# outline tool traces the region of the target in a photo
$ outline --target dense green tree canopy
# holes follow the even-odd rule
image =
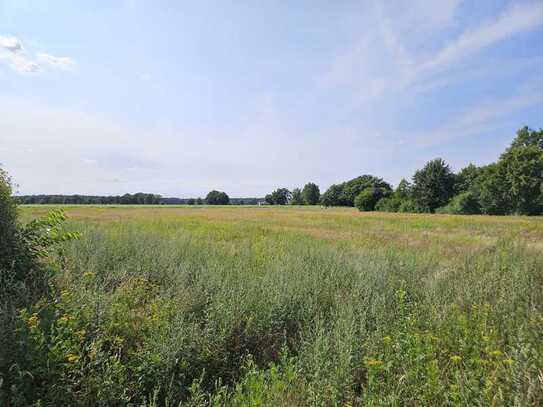
[[[433,212],[438,208],[447,204],[449,200],[454,194],[455,176],[443,159],[437,158],[427,163],[422,169],[417,171],[413,177],[413,196],[415,203],[425,211],[429,212]]]
[[[511,209],[511,202],[509,193],[505,181],[506,177],[505,168],[497,163],[493,163],[481,168],[481,174],[476,180],[475,190],[477,194],[482,213],[490,215],[504,215],[510,213]]]
[[[332,185],[323,195],[322,202],[325,206],[354,206],[356,196],[358,195],[364,190],[368,188],[381,188],[390,191],[392,190],[391,186],[380,178],[370,175],[363,175],[345,182],[346,183]]]
[[[380,200],[389,196],[392,194],[391,190],[389,189],[378,187],[369,187],[360,192],[355,199],[355,206],[361,211],[374,211],[376,205]]]
[[[320,199],[320,192],[319,188],[316,184],[312,183],[307,183],[304,187],[302,191],[301,196],[303,203],[307,205],[315,205],[319,203]]]
[[[501,157],[498,165],[503,168],[503,173],[505,176],[505,185],[510,196],[511,212],[517,214],[521,214],[532,215],[541,214],[543,210],[543,149],[536,145],[528,145],[510,149]]]
[[[340,197],[342,193],[343,188],[343,184],[334,184],[329,187],[322,196],[321,201],[323,205],[328,206],[340,206],[341,204]]]
[[[268,204],[273,205],[287,205],[290,201],[292,197],[292,195],[290,191],[286,188],[278,188],[270,194],[266,195],[265,199]]]
[[[459,193],[466,192],[471,190],[475,187],[477,180],[481,173],[481,168],[474,165],[474,164],[470,164],[466,167],[465,167],[457,174],[455,186],[455,192]]]
[[[207,195],[205,200],[207,205],[227,205],[230,203],[230,199],[228,195],[224,192],[213,190],[207,194]]]
[[[517,135],[511,145],[510,149],[512,149],[520,147],[535,146],[543,149],[543,129],[536,131],[526,126],[517,131]]]
[[[303,205],[304,203],[302,197],[302,191],[299,189],[301,188],[295,188],[292,190],[290,204],[293,205]]]

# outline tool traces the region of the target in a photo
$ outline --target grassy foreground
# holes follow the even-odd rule
[[[27,391],[20,400],[42,400],[44,405],[214,405],[252,406],[331,405],[543,405],[543,218],[532,218],[360,213],[353,209],[243,207],[66,207],[69,229],[82,232],[82,240],[69,242],[59,254],[62,269],[57,272],[58,302],[53,305],[42,304],[21,314],[21,326],[30,340],[26,364],[31,368]],[[22,207],[23,218],[30,219],[48,212],[47,206]]]

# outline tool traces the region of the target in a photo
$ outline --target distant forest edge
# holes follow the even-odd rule
[[[455,174],[443,159],[437,158],[430,161],[413,175],[410,182],[403,178],[395,189],[381,178],[371,175],[362,175],[342,183],[331,185],[322,195],[317,184],[309,182],[301,189],[278,188],[263,198],[229,198],[225,192],[213,190],[204,198],[164,198],[159,195],[140,193],[109,197],[74,195],[38,195],[17,197],[19,203],[26,204],[201,204],[216,205],[240,204],[301,205],[345,206],[356,207],[361,211],[375,211],[425,213],[509,215],[543,215],[543,128],[538,131],[523,126],[517,133],[510,146],[503,152],[495,163],[478,167],[472,163]]]
[[[201,205],[206,204],[206,199],[202,198],[186,198],[162,197],[161,195],[148,193],[137,193],[133,194],[126,194],[118,196],[105,196],[83,195],[76,194],[74,195],[50,195],[46,194],[32,195],[20,195],[15,197],[18,204],[25,204],[29,205],[42,204],[88,205],[120,205],[124,204],[129,205]],[[259,201],[264,201],[264,198],[230,198],[227,204],[238,205],[257,205]]]

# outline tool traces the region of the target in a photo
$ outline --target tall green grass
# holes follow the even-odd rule
[[[82,232],[81,240],[69,242],[57,256],[62,266],[56,274],[57,300],[54,304],[40,304],[21,313],[19,330],[27,340],[27,358],[19,367],[20,404],[93,405],[231,405],[235,406],[346,405],[542,405],[543,401],[543,254],[521,239],[501,237],[465,254],[444,258],[441,246],[399,246],[390,242],[354,244],[347,240],[322,239],[303,232],[295,222],[291,228],[280,228],[256,221],[242,220],[215,222],[200,218],[157,219],[146,218],[123,221],[71,221],[69,228]],[[447,217],[419,216],[420,232],[446,227]],[[407,228],[405,221],[391,219],[378,227],[388,234]],[[345,220],[331,218],[327,218],[336,231]]]

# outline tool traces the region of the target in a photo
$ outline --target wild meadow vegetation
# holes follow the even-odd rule
[[[11,305],[13,331],[2,330],[2,337],[9,337],[10,350],[2,349],[0,393],[4,405],[262,406],[499,405],[535,406],[543,404],[543,219],[539,217],[503,217],[414,214],[362,213],[352,208],[284,207],[167,207],[64,207],[68,220],[60,230],[61,215],[50,217],[54,239],[37,245],[49,248],[43,257],[32,257],[31,269],[48,271],[33,278],[47,282],[34,294]],[[47,214],[53,207],[19,207],[18,229]],[[28,278],[15,286],[28,291],[33,287]],[[2,265],[4,278],[15,265]],[[39,233],[50,237],[49,225]],[[2,312],[6,316],[8,302],[4,298]]]
[[[226,193],[214,190],[204,199],[185,206],[161,206],[168,198],[140,193],[115,197],[12,197],[11,181],[5,172],[0,172],[0,405],[263,406],[543,405],[543,217],[458,216],[462,214],[537,215],[543,213],[543,132],[523,128],[496,163],[483,167],[469,166],[455,174],[442,159],[432,160],[408,182],[403,180],[395,190],[379,177],[364,175],[331,187],[321,196],[318,185],[309,183],[302,189],[279,188],[264,198],[271,206],[234,206]],[[16,202],[50,202],[121,203],[108,206],[16,206]]]

